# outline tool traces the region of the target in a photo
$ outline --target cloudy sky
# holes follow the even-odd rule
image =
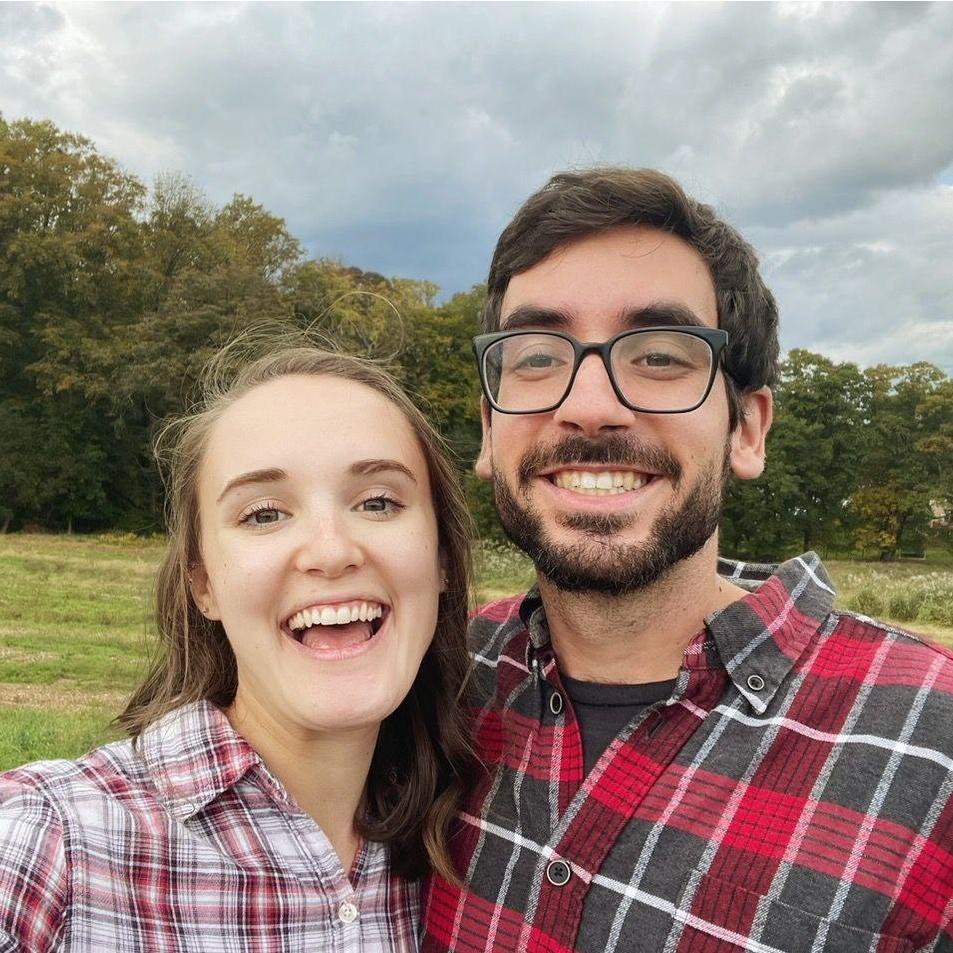
[[[0,110],[6,118],[46,118],[86,136],[148,183],[158,171],[185,171],[216,203],[242,191],[284,218],[312,256],[331,256],[384,274],[431,279],[448,295],[483,279],[496,236],[523,199],[555,170],[604,162],[656,166],[675,174],[697,196],[716,205],[755,245],[782,307],[783,344],[865,364],[931,360],[953,374],[953,4],[888,3],[816,4],[385,4],[1,4],[0,9]]]

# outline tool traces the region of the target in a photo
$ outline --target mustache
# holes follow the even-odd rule
[[[676,485],[681,478],[682,467],[672,454],[662,448],[648,443],[636,437],[611,434],[599,439],[586,438],[580,435],[570,436],[548,447],[537,447],[527,453],[519,463],[518,476],[520,485],[525,486],[540,470],[557,466],[571,466],[581,464],[618,465],[622,467],[655,473],[668,478]]]

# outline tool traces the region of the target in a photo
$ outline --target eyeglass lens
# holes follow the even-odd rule
[[[619,389],[631,405],[648,411],[677,412],[695,407],[705,395],[711,377],[712,351],[706,340],[690,334],[669,330],[646,330],[626,335],[616,340],[610,352],[611,373]],[[495,342],[484,354],[484,371],[487,385],[496,405],[507,411],[526,413],[548,409],[560,403],[568,391],[574,367],[574,350],[570,341],[558,336],[542,332],[513,335]]]

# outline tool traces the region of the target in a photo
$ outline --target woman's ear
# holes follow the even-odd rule
[[[192,597],[201,614],[209,619],[218,621],[221,617],[213,589],[204,566],[200,565],[194,565],[189,574],[189,585]]]

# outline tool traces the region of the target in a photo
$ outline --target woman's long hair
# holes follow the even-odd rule
[[[206,619],[198,610],[190,592],[189,571],[200,562],[197,482],[211,427],[227,406],[258,385],[289,375],[329,376],[360,383],[383,395],[402,412],[416,436],[427,463],[446,585],[439,598],[436,632],[407,698],[382,723],[367,783],[365,814],[355,820],[362,837],[390,843],[392,869],[410,879],[424,874],[430,866],[455,881],[446,845],[449,828],[462,793],[477,770],[460,702],[469,667],[465,638],[471,587],[471,521],[457,475],[439,435],[387,371],[373,361],[309,344],[301,345],[301,334],[277,339],[271,334],[266,355],[249,360],[248,349],[256,347],[253,335],[225,347],[209,365],[201,382],[201,398],[193,411],[166,424],[155,443],[155,452],[166,484],[168,544],[156,581],[155,613],[160,645],[149,672],[116,722],[136,739],[149,724],[179,706],[205,699],[223,708],[231,704],[237,689],[237,663],[221,623]]]

